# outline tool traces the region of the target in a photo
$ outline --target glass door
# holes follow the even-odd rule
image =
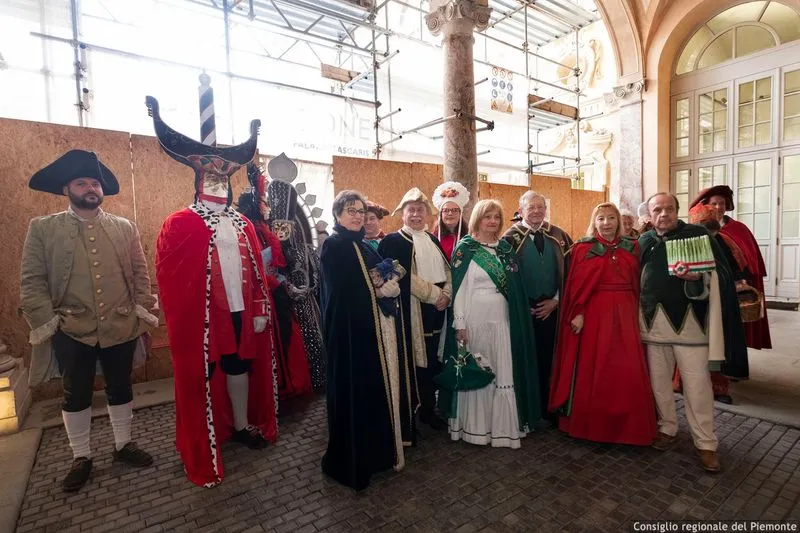
[[[758,244],[765,262],[767,275],[764,279],[766,296],[774,296],[775,283],[774,260],[775,248],[773,244],[775,240],[774,190],[772,186],[774,175],[777,171],[777,159],[773,153],[740,157],[735,160],[735,178],[734,195],[735,211],[731,216],[747,226],[753,234]]]
[[[671,189],[677,198],[679,203],[679,217],[681,220],[688,221],[688,205],[692,198],[690,196],[690,181],[692,170],[690,166],[677,166],[672,169],[671,185]]]
[[[795,300],[800,298],[800,151],[796,150],[781,156],[781,173],[779,185],[778,215],[777,260],[776,285],[775,289],[777,297]]]

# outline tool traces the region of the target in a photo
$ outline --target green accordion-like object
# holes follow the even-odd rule
[[[716,263],[711,245],[710,238],[708,235],[682,239],[670,240],[665,242],[666,246],[668,270],[670,275],[678,275],[693,272],[707,272],[715,269]]]

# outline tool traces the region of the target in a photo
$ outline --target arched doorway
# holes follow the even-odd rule
[[[737,5],[720,12],[698,27],[685,42],[673,66],[670,88],[670,188],[681,200],[681,216],[686,218],[688,203],[702,188],[726,183],[734,190],[736,203],[735,217],[750,227],[759,243],[767,266],[766,291],[768,296],[797,300],[800,296],[800,64],[800,13],[778,1],[755,1]]]

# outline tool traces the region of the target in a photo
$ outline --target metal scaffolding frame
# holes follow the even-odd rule
[[[432,139],[442,138],[423,134],[419,130],[456,118],[465,118],[485,124],[475,131],[492,131],[494,122],[477,117],[459,114],[434,120],[402,132],[394,131],[391,118],[402,110],[392,107],[391,59],[401,51],[393,48],[394,40],[414,41],[435,49],[442,48],[435,38],[426,34],[424,17],[429,11],[429,0],[383,0],[368,7],[358,6],[369,2],[349,2],[345,0],[159,0],[169,5],[185,7],[200,12],[221,11],[225,46],[227,80],[243,79],[343,98],[360,104],[372,104],[374,108],[375,156],[379,159],[383,147],[413,133]],[[580,87],[579,30],[598,20],[600,16],[579,6],[576,0],[488,0],[492,11],[488,29],[475,35],[487,44],[491,42],[525,54],[525,72],[509,71],[533,84],[533,93],[544,87],[575,95],[578,111],[582,92]],[[237,53],[253,53],[272,60],[317,70],[323,62],[358,73],[347,82],[333,82],[329,93],[308,87],[295,86],[279,81],[231,73],[230,54],[232,49],[230,31],[238,27],[268,32],[289,39],[289,45],[277,50],[258,42],[264,53],[234,48]],[[578,140],[578,154],[576,158],[540,153],[535,150],[531,137],[549,129],[579,124],[583,117],[571,118],[541,109],[542,101],[526,107],[528,124],[526,144],[527,172],[546,164],[539,157],[562,161],[562,171],[568,162],[580,168],[580,127],[576,127]],[[80,0],[71,0],[73,39],[35,33],[37,37],[71,44],[75,50],[76,103],[80,125],[85,123],[87,107],[84,73],[86,51],[92,49],[167,63],[171,62],[155,57],[148,57],[80,41]],[[571,34],[575,34],[575,66],[566,65],[540,54],[539,48]],[[390,6],[399,6],[419,13],[419,36],[391,30]],[[540,60],[571,70],[575,85],[566,87],[557,80],[548,81],[537,77]],[[386,91],[388,110],[382,115],[377,71],[383,68],[387,71]],[[298,46],[306,47],[314,57],[313,61],[298,61],[285,57]],[[475,58],[475,63],[487,66],[503,66],[489,61],[487,51],[483,59]],[[383,141],[381,132],[391,136]],[[476,86],[486,82],[488,78],[476,82]],[[531,61],[536,61],[533,75]],[[554,100],[559,93],[544,100]],[[388,128],[381,123],[389,120]],[[202,68],[199,64],[186,66]]]

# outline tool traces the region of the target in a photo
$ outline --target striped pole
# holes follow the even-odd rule
[[[215,119],[213,90],[210,85],[210,78],[205,71],[199,77],[200,85],[198,89],[199,93],[199,105],[201,128],[201,142],[206,145],[216,146],[216,134]]]

